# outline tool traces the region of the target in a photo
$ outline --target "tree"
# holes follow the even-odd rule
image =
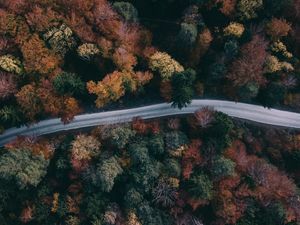
[[[192,142],[187,149],[183,154],[182,161],[182,175],[184,179],[189,179],[193,171],[194,167],[199,166],[202,162],[203,160],[201,155],[200,154],[200,148],[202,144],[203,143],[199,140],[192,140]]]
[[[227,69],[224,63],[225,62],[216,62],[212,64],[211,64],[208,69],[208,78],[207,76],[206,81],[209,85],[213,85],[220,84],[222,82],[225,77],[226,72],[227,74]]]
[[[238,23],[234,22],[230,23],[227,27],[225,27],[223,31],[225,36],[230,36],[234,37],[239,38],[243,35],[245,29],[243,24]]]
[[[72,73],[63,72],[56,76],[54,78],[52,82],[54,89],[59,95],[64,95],[77,96],[83,93],[85,89],[85,85],[84,84],[78,76]]]
[[[237,0],[217,0],[218,4],[220,2],[222,4],[222,8],[221,6],[220,10],[223,14],[227,16],[231,16],[234,15],[235,11],[235,7],[237,2]]]
[[[71,50],[77,45],[76,40],[75,40],[73,31],[67,26],[63,24],[58,27],[53,27],[46,32],[43,36],[43,38],[50,46],[54,51],[56,53],[63,57],[64,57],[66,53],[70,50]]]
[[[27,207],[23,209],[21,214],[20,216],[20,220],[24,223],[26,223],[30,222],[33,218],[33,208],[29,206],[27,206]]]
[[[93,57],[97,55],[101,52],[97,45],[89,43],[84,43],[77,48],[77,52],[80,57],[85,60],[91,60]]]
[[[4,56],[0,56],[0,68],[5,71],[10,73],[21,74],[23,73],[23,68],[22,64],[20,60],[11,55],[2,55]]]
[[[72,150],[71,148],[72,153],[72,157],[78,160],[90,160],[94,157],[100,154],[100,148],[101,144],[96,138],[92,136],[82,135],[78,135],[72,143]]]
[[[223,179],[219,181],[217,191],[215,206],[216,210],[216,214],[219,218],[224,224],[236,224],[239,219],[243,216],[244,212],[247,208],[246,202],[251,196],[251,192],[245,184],[241,183],[241,179],[238,175],[234,177],[228,177]]]
[[[215,113],[213,109],[208,107],[205,107],[200,109],[196,111],[195,110],[194,116],[195,120],[195,124],[193,125],[199,126],[203,128],[205,128],[211,125],[211,124],[214,120],[214,115]]]
[[[32,186],[36,187],[40,182],[47,172],[47,168],[50,160],[46,160],[42,155],[33,155],[30,150],[21,148],[19,149],[10,150],[4,153],[0,158],[0,177],[6,180],[11,181],[15,181],[21,190]]]
[[[137,216],[134,212],[130,211],[132,212],[129,212],[127,217],[127,221],[126,225],[142,225],[139,220]]]
[[[158,183],[156,187],[152,190],[153,200],[156,204],[161,205],[164,207],[170,207],[174,206],[176,201],[178,197],[178,193],[175,187],[171,186],[173,185],[169,183],[168,180],[162,179],[161,179]]]
[[[106,192],[110,192],[112,189],[114,185],[115,180],[119,175],[123,173],[123,170],[115,157],[111,157],[111,158],[105,160],[97,165],[97,174],[99,177],[100,182],[102,191]]]
[[[222,152],[225,148],[229,146],[231,142],[231,135],[230,135],[234,127],[234,124],[232,120],[229,116],[225,114],[220,112],[216,112],[215,114],[214,121],[211,127],[209,127],[207,131],[207,135],[204,138],[207,142],[212,144],[217,152],[218,153]]]
[[[274,40],[279,39],[288,35],[291,30],[291,25],[284,19],[271,18],[273,19],[268,23],[267,24],[265,28],[266,29],[266,33]]]
[[[161,156],[165,151],[164,147],[164,143],[163,136],[161,135],[153,135],[155,136],[151,136],[147,144],[147,145],[149,149],[149,153],[154,156]]]
[[[172,98],[172,85],[170,80],[163,80],[162,82],[161,80],[160,87],[160,96],[167,102],[171,102]]]
[[[223,157],[223,156],[215,158],[212,162],[212,166],[210,170],[212,174],[213,177],[217,179],[221,179],[224,177],[230,176],[234,175],[235,169],[235,163],[231,160]]]
[[[242,20],[247,20],[252,19],[257,17],[257,12],[261,9],[263,8],[263,0],[239,0],[237,4],[237,13],[238,17]]]
[[[138,166],[133,168],[130,174],[133,180],[136,187],[144,193],[149,193],[157,182],[157,180],[161,173],[161,165],[156,161],[152,159],[150,159],[145,163],[141,164]]]
[[[151,70],[159,72],[160,75],[163,80],[167,80],[170,79],[175,72],[183,72],[184,70],[183,66],[181,66],[178,62],[171,58],[171,56],[166,53],[162,52],[155,52],[150,58],[149,62],[149,66]]]
[[[127,2],[119,1],[121,2],[115,2],[113,5],[113,7],[118,13],[126,22],[130,22],[137,23],[138,21],[138,12],[134,6],[131,3]]]
[[[142,194],[133,187],[134,188],[130,188],[126,193],[124,197],[125,205],[126,203],[126,208],[131,209],[138,208],[138,207],[143,200],[143,198]]]
[[[181,175],[182,170],[181,165],[178,161],[179,160],[177,160],[173,158],[168,158],[164,161],[163,165],[164,163],[164,169],[168,177],[174,177],[179,178]]]
[[[170,131],[172,132],[165,133],[164,138],[165,143],[165,147],[167,151],[171,151],[174,150],[174,151],[179,148],[186,144],[187,144],[188,140],[187,136],[182,132],[180,131]]]
[[[8,127],[19,126],[22,121],[22,117],[21,114],[16,107],[12,106],[4,106],[4,107],[0,109],[0,118],[1,124]]]
[[[137,63],[137,59],[136,58],[132,53],[128,52],[125,48],[119,47],[120,48],[116,48],[112,57],[114,63],[118,68],[120,70],[132,71],[134,67]]]
[[[50,7],[46,7],[44,8],[40,6],[36,5],[34,6],[33,6],[32,10],[26,14],[26,21],[33,30],[40,32],[44,32],[50,28],[59,24],[59,22],[62,18],[62,17],[59,13],[55,11]]]
[[[143,201],[137,209],[137,213],[138,217],[141,221],[142,224],[153,225],[169,225],[173,224],[168,215],[163,213],[163,212],[155,208],[152,208],[148,202],[147,201]]]
[[[172,102],[172,106],[177,107],[181,109],[191,103],[191,100],[194,94],[194,92],[193,85],[196,78],[196,73],[193,69],[188,69],[184,71],[179,73],[178,72],[173,75],[171,80],[172,86],[172,96],[171,100]]]
[[[104,79],[96,84],[94,81],[89,81],[87,84],[87,88],[90,94],[94,94],[98,97],[97,98],[95,102],[97,107],[99,108],[111,101],[115,101],[125,94],[125,89],[123,85],[123,81],[121,72],[116,71],[111,74],[106,75]]]
[[[238,94],[241,100],[245,101],[249,101],[257,96],[259,91],[259,86],[255,83],[249,83],[243,86],[238,89]]]
[[[191,48],[197,39],[198,32],[197,25],[195,24],[185,23],[181,23],[180,28],[180,30],[177,39],[177,43],[186,48],[189,49]]]
[[[31,84],[30,84],[23,86],[19,92],[15,95],[17,99],[17,101],[21,108],[27,118],[31,120],[35,120],[37,115],[41,113],[43,110],[42,104],[37,94],[37,91],[35,86]]]
[[[230,59],[234,58],[236,55],[237,57],[237,55],[239,51],[239,47],[238,42],[233,40],[230,40],[226,42],[224,46],[224,50],[227,57]]]
[[[46,48],[45,43],[41,40],[37,34],[35,34],[26,42],[21,46],[21,50],[23,55],[24,61],[24,65],[26,72],[31,73],[38,73],[43,75],[48,74],[49,74],[59,67],[60,63],[60,58],[48,49]]]
[[[148,149],[144,146],[140,144],[131,144],[129,147],[129,153],[131,158],[134,165],[140,165],[148,162],[150,158],[149,157]]]
[[[73,120],[74,117],[78,114],[82,112],[82,110],[80,107],[78,102],[75,98],[71,97],[65,97],[67,98],[62,98],[62,104],[64,107],[63,106],[59,114],[61,117],[62,122],[67,123],[68,123]]]
[[[134,137],[135,133],[133,130],[127,127],[118,126],[118,127],[111,130],[110,133],[110,139],[112,144],[119,149],[121,149],[123,148],[129,143],[130,139]]]
[[[189,64],[192,66],[195,66],[199,64],[201,57],[203,57],[205,55],[209,48],[213,39],[213,38],[212,34],[208,28],[205,28],[199,35],[198,33],[198,37],[196,41],[195,46],[192,50],[189,60],[190,60]]]
[[[263,77],[264,69],[264,65],[267,55],[266,49],[267,47],[267,43],[260,35],[255,35],[250,42],[245,44],[241,49],[241,55],[238,59],[234,61],[229,69],[229,73],[227,75],[228,79],[232,81],[234,86],[242,86],[248,83],[253,82],[258,83],[256,84],[262,85],[266,83],[266,79]]]
[[[16,92],[16,84],[14,80],[13,79],[13,75],[8,73],[0,72],[0,99],[5,99]]]
[[[197,199],[206,200],[211,200],[212,196],[213,198],[213,192],[212,194],[213,189],[213,185],[211,181],[208,176],[204,174],[199,174],[201,175],[193,175],[187,184],[187,190],[189,194]]]

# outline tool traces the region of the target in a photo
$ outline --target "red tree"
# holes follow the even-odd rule
[[[214,118],[214,113],[213,109],[208,107],[205,107],[198,110],[194,113],[195,121],[195,125],[198,126],[205,128],[205,127],[209,126],[210,123],[213,122]]]
[[[2,99],[6,98],[11,95],[15,93],[16,93],[16,85],[13,79],[13,75],[8,73],[0,72],[0,99]]]
[[[242,46],[241,51],[241,56],[235,61],[233,63],[229,69],[229,73],[227,75],[228,79],[232,81],[234,86],[242,86],[252,82],[256,83],[260,85],[264,85],[267,81],[263,75],[264,71],[264,65],[267,54],[266,50],[267,46],[267,42],[259,35],[255,35],[251,41]]]
[[[182,174],[184,179],[189,179],[192,173],[194,167],[200,165],[202,161],[202,158],[200,154],[200,148],[202,144],[202,141],[200,140],[192,140],[192,141],[187,150],[183,153],[182,164]]]

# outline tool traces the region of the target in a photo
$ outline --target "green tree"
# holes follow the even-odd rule
[[[172,177],[180,177],[181,175],[181,164],[175,159],[171,158],[167,158],[164,162],[164,169],[167,175],[167,176]]]
[[[187,106],[187,105],[191,103],[191,100],[194,94],[194,92],[193,85],[196,78],[196,72],[192,69],[188,69],[182,72],[176,72],[172,77],[171,84],[172,82],[172,99],[171,97],[172,102],[172,106],[177,107],[180,109]]]
[[[250,101],[252,99],[256,97],[259,91],[259,85],[253,82],[251,82],[239,88],[238,93],[241,100],[246,101]]]
[[[89,193],[88,194],[84,199],[83,204],[84,207],[83,208],[86,216],[91,219],[94,220],[101,219],[105,209],[106,208],[109,201],[106,196],[102,193],[98,191],[97,192]]]
[[[221,178],[234,175],[235,169],[235,164],[233,161],[222,156],[220,157],[218,157],[213,160],[212,165],[210,169],[210,171],[213,177],[217,179],[221,179]]]
[[[141,164],[146,163],[150,160],[149,159],[148,149],[144,146],[140,144],[131,144],[129,147],[129,153],[131,158],[133,162],[133,164]]]
[[[0,158],[0,177],[6,180],[10,180],[15,181],[18,185],[20,189],[24,189],[32,186],[36,187],[40,182],[47,172],[47,168],[49,164],[49,160],[47,160],[41,155],[33,155],[30,150],[26,149],[15,149],[5,152]]]
[[[170,151],[171,150],[175,150],[180,147],[188,143],[188,139],[186,135],[183,132],[179,131],[173,131],[165,133],[164,137],[166,150]]]
[[[129,142],[131,138],[132,138],[135,136],[135,132],[131,129],[127,127],[125,127],[119,126],[119,127],[112,129],[110,133],[110,137],[111,143],[115,146],[120,149],[124,148]]]
[[[12,106],[5,106],[1,109],[0,110],[0,120],[2,125],[9,126],[9,127],[16,126],[20,125],[22,118],[20,113],[17,109],[16,107]]]
[[[222,80],[225,76],[226,72],[227,72],[225,64],[221,62],[216,62],[212,64],[211,64],[208,69],[208,75],[206,79],[206,81],[209,85],[213,85],[214,86],[222,81]]]
[[[237,41],[233,40],[230,40],[226,42],[224,46],[224,50],[227,57],[230,59],[234,58],[238,54],[239,50],[239,46]]]
[[[230,135],[234,127],[234,124],[232,120],[229,116],[225,114],[220,112],[216,112],[215,115],[213,124],[209,128],[207,131],[207,135],[203,138],[207,140],[213,144],[217,152],[222,152],[225,148],[229,146],[231,142],[231,137]]]
[[[208,200],[212,199],[213,195],[213,185],[211,181],[208,176],[204,174],[199,174],[201,175],[193,175],[189,181],[188,182],[187,187],[187,191],[194,197],[198,199],[207,200]]]
[[[117,177],[118,176],[123,173],[123,170],[118,162],[115,157],[110,157],[112,158],[107,159],[102,162],[98,164],[97,173],[98,174],[101,185],[101,187],[102,191],[106,192],[110,192],[112,189],[114,185],[115,180]]]
[[[161,156],[164,152],[165,151],[164,146],[164,140],[162,136],[158,134],[150,137],[148,142],[147,145],[149,149],[149,153],[154,156]]]
[[[115,2],[113,5],[114,9],[117,11],[119,15],[121,15],[124,20],[128,22],[132,22],[134,23],[138,22],[138,12],[134,6],[131,3],[127,2],[119,1],[121,2]]]
[[[155,208],[152,208],[148,202],[146,201],[144,201],[137,209],[138,218],[140,219],[143,225],[169,225],[174,224],[174,221],[171,220],[169,216],[165,214],[161,211]]]
[[[238,17],[242,20],[247,20],[252,19],[257,17],[257,12],[261,9],[263,8],[263,0],[239,0],[237,4]]]
[[[143,197],[141,193],[134,188],[130,188],[125,195],[124,199],[126,206],[126,208],[131,209],[138,208],[140,204],[143,200]]]
[[[187,48],[191,48],[195,42],[197,38],[198,32],[197,26],[196,24],[182,23],[181,22],[180,29],[177,39],[178,45],[179,43],[181,47],[183,46]]]
[[[85,85],[83,81],[81,81],[80,76],[79,78],[76,74],[64,72],[60,74],[53,79],[53,85],[54,89],[58,94],[63,95],[67,94],[68,95],[75,96],[73,95],[77,96],[84,93],[85,87]]]
[[[157,180],[160,175],[161,167],[161,165],[156,161],[154,160],[150,160],[146,163],[145,163],[133,168],[130,173],[137,188],[142,191],[146,193],[150,192]]]

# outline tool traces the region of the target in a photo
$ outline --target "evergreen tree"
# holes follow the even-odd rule
[[[193,69],[188,69],[182,72],[176,73],[172,76],[172,106],[177,107],[180,109],[187,106],[187,105],[191,103],[192,98],[194,94],[193,85],[196,78],[196,73]]]
[[[211,169],[210,170],[213,177],[217,179],[221,179],[224,177],[230,176],[234,175],[235,169],[235,163],[231,160],[221,156],[222,157],[218,157],[213,160]]]
[[[199,174],[201,175],[193,175],[189,181],[188,182],[187,187],[187,191],[194,197],[198,199],[205,200],[211,200],[213,196],[213,186],[212,182],[207,175],[203,174]]]
[[[112,158],[107,159],[102,162],[98,164],[97,173],[99,177],[99,179],[101,183],[101,187],[102,191],[106,192],[110,192],[114,185],[116,177],[123,173],[123,170],[118,162],[115,157],[110,157]]]
[[[55,77],[53,80],[53,86],[55,91],[60,95],[66,95],[77,96],[83,94],[83,93],[85,89],[85,85],[78,76],[72,73],[63,72]]]
[[[26,149],[13,149],[15,150],[10,150],[3,154],[0,158],[0,177],[6,180],[10,181],[15,181],[18,185],[20,189],[24,189],[32,186],[36,187],[42,179],[46,174],[49,161],[45,159],[42,155],[33,155],[30,150]]]

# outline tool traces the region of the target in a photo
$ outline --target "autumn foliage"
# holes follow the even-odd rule
[[[267,55],[266,49],[267,43],[264,38],[258,35],[255,35],[250,42],[245,44],[241,49],[241,56],[236,60],[232,64],[227,75],[228,79],[232,81],[235,86],[242,86],[252,82],[256,83],[260,85],[264,85],[267,81],[263,75],[264,71],[264,65]]]

